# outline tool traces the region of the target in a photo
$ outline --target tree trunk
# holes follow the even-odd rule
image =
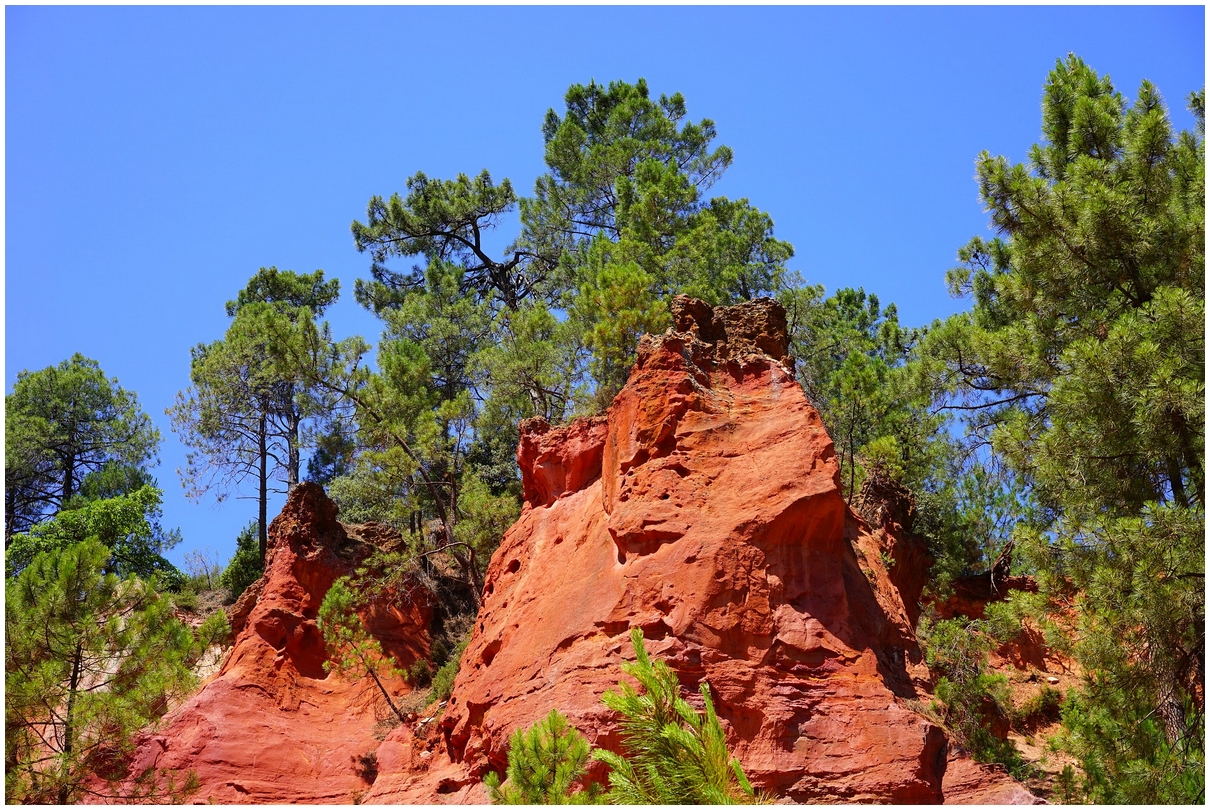
[[[284,403],[287,411],[288,477],[288,487],[291,491],[298,484],[300,477],[300,427],[301,419],[294,401],[294,386],[291,382],[287,387],[287,395]]]
[[[406,723],[408,719],[395,704],[379,678],[374,667],[367,662],[364,657],[359,655],[362,664],[370,675],[384,697],[390,708],[401,722]]]
[[[82,639],[78,639],[72,661],[72,669],[69,681],[67,704],[64,717],[64,732],[63,753],[68,760],[74,749],[74,730],[73,726],[74,720],[73,716],[81,672],[82,654]],[[64,805],[68,803],[70,796],[70,786],[66,784],[61,784],[58,790],[58,803]]]
[[[58,508],[62,509],[69,499],[74,493],[74,476],[75,460],[74,451],[69,449],[68,454],[64,461],[64,470],[62,488],[62,497]]]
[[[1161,678],[1158,712],[1162,721],[1166,739],[1170,746],[1175,746],[1184,736],[1187,730],[1185,713],[1177,695],[1177,690],[1173,678],[1166,674]]]
[[[267,415],[262,411],[260,417],[258,437],[259,467],[258,518],[258,545],[261,564],[265,566],[267,551],[267,488],[268,466],[267,439]]]

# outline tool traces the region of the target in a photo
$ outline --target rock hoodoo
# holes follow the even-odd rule
[[[270,524],[266,574],[243,595],[230,616],[236,639],[219,672],[206,682],[197,694],[164,718],[159,729],[140,739],[129,770],[140,774],[149,767],[181,772],[196,770],[202,786],[192,801],[228,803],[349,803],[370,787],[357,760],[380,745],[375,733],[382,699],[371,681],[351,682],[323,672],[326,650],[315,620],[322,600],[336,578],[351,573],[372,547],[336,521],[336,507],[316,484],[303,483],[294,488],[281,514]],[[385,610],[368,617],[371,633],[405,665],[427,653],[430,606],[416,603]],[[401,692],[408,687],[395,679],[389,686]],[[373,525],[361,529],[374,536]],[[373,540],[384,543],[381,531]]]
[[[504,770],[509,735],[558,707],[595,745],[619,750],[618,726],[599,696],[618,682],[632,627],[642,628],[650,651],[671,664],[689,694],[708,681],[731,745],[755,785],[796,802],[942,802],[949,749],[945,734],[909,706],[927,677],[912,632],[926,552],[890,511],[874,528],[845,506],[832,442],[792,373],[786,353],[785,313],[773,300],[717,309],[681,296],[673,303],[674,330],[643,338],[629,380],[605,415],[554,428],[539,420],[523,424],[518,457],[524,481],[525,509],[492,558],[475,629],[439,728],[440,740],[417,740],[407,726],[393,731],[379,751],[380,774],[367,802],[484,802],[481,780],[488,769]],[[1032,796],[976,765],[966,776],[1005,785],[1002,801]],[[903,563],[896,580],[887,573],[884,558]]]
[[[518,452],[526,507],[491,559],[475,624],[448,705],[393,729],[378,743],[373,683],[351,683],[323,673],[325,651],[314,618],[331,582],[356,566],[383,532],[337,524],[334,506],[316,486],[300,484],[273,525],[266,575],[232,611],[238,638],[217,675],[140,742],[133,768],[196,769],[204,787],[196,799],[230,802],[484,803],[483,775],[505,768],[509,735],[558,708],[597,746],[620,750],[617,720],[599,698],[620,679],[632,628],[642,628],[649,651],[672,665],[690,697],[708,681],[732,749],[756,786],[793,802],[1030,802],[1034,797],[1006,776],[957,756],[942,730],[912,709],[929,684],[913,631],[928,555],[911,531],[911,494],[874,480],[858,500],[862,517],[841,498],[837,458],[824,426],[793,376],[783,308],[769,299],[718,309],[680,296],[673,302],[673,330],[643,338],[629,380],[605,414],[556,428],[539,419],[523,422]],[[413,604],[371,618],[371,629],[404,666],[428,652],[429,606]],[[357,759],[373,753],[376,779],[358,771]]]

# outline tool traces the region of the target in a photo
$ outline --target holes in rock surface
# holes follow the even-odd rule
[[[626,633],[630,628],[629,622],[625,620],[606,622],[597,624],[605,635],[611,637],[615,637]]]
[[[458,791],[460,786],[457,781],[450,779],[444,779],[437,785],[437,793],[443,795],[453,793]]]
[[[671,497],[669,492],[665,492],[659,496],[660,501],[661,500],[667,500]]]
[[[684,478],[690,474],[689,470],[679,462],[672,463],[665,468],[677,474],[679,477]]]
[[[644,636],[647,640],[656,641],[663,639],[672,632],[671,628],[662,618],[649,623],[642,625],[642,629]]]
[[[502,645],[500,640],[496,639],[488,644],[482,654],[482,661],[484,666],[489,666],[497,655]]]
[[[519,559],[515,559],[510,561],[507,567],[507,571],[510,573],[514,573],[518,572],[521,566]]]

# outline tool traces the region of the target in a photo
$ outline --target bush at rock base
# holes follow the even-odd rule
[[[609,791],[602,795],[597,784],[582,784],[590,748],[580,733],[556,710],[526,731],[517,729],[510,738],[507,780],[502,787],[498,774],[490,773],[485,781],[493,804],[541,804],[596,803],[603,799],[615,804],[740,804],[760,801],[737,759],[731,756],[706,682],[701,685],[704,713],[699,712],[680,696],[677,676],[664,661],[652,661],[643,646],[643,632],[636,628],[630,633],[637,660],[621,664],[624,673],[638,680],[642,693],[628,683],[619,682],[619,692],[607,691],[601,701],[621,715],[624,755],[597,748],[590,756],[610,766]]]

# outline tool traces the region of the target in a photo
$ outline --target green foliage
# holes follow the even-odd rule
[[[1043,685],[1041,689],[1013,712],[1014,725],[1027,728],[1055,721],[1059,718],[1063,697],[1061,692],[1047,685]]]
[[[218,609],[205,619],[195,632],[195,657],[199,657],[210,647],[215,645],[226,646],[232,641],[232,629],[227,619],[225,611]]]
[[[587,275],[573,304],[573,319],[583,325],[585,345],[593,353],[589,368],[597,382],[596,407],[603,410],[625,383],[636,355],[637,340],[645,333],[659,334],[672,323],[666,304],[650,293],[655,281],[654,277],[635,262],[615,262],[607,258],[613,244],[602,237],[594,243]]]
[[[555,709],[550,714],[527,730],[517,728],[510,737],[506,780],[502,786],[498,773],[489,773],[485,780],[491,804],[577,804],[594,803],[599,797],[599,784],[584,785],[583,780],[589,756],[589,746],[584,737]]]
[[[179,472],[188,497],[198,500],[213,491],[220,501],[248,480],[255,481],[259,509],[260,555],[264,556],[268,518],[266,511],[271,478],[277,478],[291,488],[299,481],[305,422],[323,413],[329,418],[336,403],[323,388],[305,380],[298,368],[281,362],[282,349],[274,343],[299,340],[307,327],[316,328],[314,319],[338,297],[338,281],[323,282],[323,270],[303,275],[270,267],[260,271],[226,308],[233,320],[222,340],[196,346],[192,351],[191,387],[177,394],[176,404],[165,412],[171,417],[173,429],[189,449],[186,466]]]
[[[920,372],[937,393],[937,406],[967,413],[968,444],[993,448],[1039,507],[1014,529],[1015,546],[1038,574],[1043,594],[1058,600],[1076,591],[1076,621],[1055,625],[1088,677],[1079,706],[1098,705],[1098,711],[1064,713],[1081,727],[1103,730],[1070,737],[1102,801],[1131,801],[1136,785],[1166,783],[1190,801],[1202,801],[1198,780],[1204,758],[1204,708],[1200,697],[1204,643],[1204,233],[1204,94],[1191,97],[1199,131],[1174,134],[1157,89],[1143,81],[1133,105],[1076,56],[1068,56],[1048,76],[1043,103],[1042,142],[1032,148],[1028,166],[984,153],[976,160],[980,192],[1000,238],[970,241],[948,279],[953,293],[973,296],[975,309],[931,327],[919,348]],[[1151,732],[1158,721],[1165,742],[1160,747]],[[1097,772],[1133,775],[1097,781]]]
[[[110,559],[106,548],[94,540],[87,540],[37,555],[5,590],[5,688],[6,798],[8,802],[73,804],[91,794],[86,784],[94,772],[106,779],[126,776],[116,765],[132,750],[134,733],[163,713],[171,697],[180,695],[194,684],[190,669],[199,650],[186,625],[172,616],[171,605],[144,582],[132,576],[123,580],[105,571]],[[156,774],[134,775],[151,784]]]
[[[448,659],[437,671],[432,678],[432,688],[426,700],[426,705],[447,700],[452,692],[453,685],[459,670],[462,656],[469,642],[469,633],[452,650]]]
[[[424,287],[425,275],[418,267],[408,276],[401,276],[384,266],[390,256],[424,255],[430,262],[452,263],[464,267],[459,293],[473,292],[485,299],[499,298],[506,308],[515,309],[542,278],[532,274],[523,254],[517,252],[508,260],[496,261],[485,254],[481,235],[516,204],[516,197],[508,180],[496,187],[486,169],[473,179],[462,173],[453,181],[431,180],[420,171],[407,180],[408,197],[393,194],[386,202],[379,196],[372,197],[367,208],[367,223],[353,222],[352,229],[357,250],[371,252],[373,281],[358,280],[354,292],[358,302],[380,315],[397,306],[407,293]]]
[[[15,533],[24,532],[64,507],[77,492],[83,479],[111,462],[140,469],[154,460],[161,437],[140,407],[136,395],[121,388],[116,378],[107,378],[97,363],[78,353],[58,365],[34,372],[20,371],[5,404],[5,477],[6,547]]]
[[[356,449],[355,426],[351,424],[351,419],[343,418],[342,414],[334,413],[325,421],[321,416],[319,426],[310,434],[314,449],[307,463],[306,480],[328,487],[333,480],[347,475],[352,471]]]
[[[246,305],[257,303],[267,303],[287,312],[307,307],[314,316],[320,316],[326,308],[339,298],[339,280],[334,279],[325,283],[323,270],[318,270],[309,274],[298,274],[291,271],[280,271],[275,267],[261,268],[234,300],[227,302],[226,308],[228,317],[233,317]]]
[[[464,476],[458,500],[459,518],[458,528],[459,538],[475,549],[478,559],[488,561],[506,531],[519,517],[521,510],[517,498],[511,493],[500,495],[492,494],[488,485],[472,472]]]
[[[1066,804],[1082,803],[1083,795],[1078,786],[1075,770],[1070,764],[1066,764],[1056,778],[1056,793],[1059,803]]]
[[[940,718],[955,737],[978,762],[998,762],[1019,778],[1026,774],[1026,766],[1013,742],[998,738],[990,728],[999,720],[1006,720],[1010,708],[1005,677],[986,671],[985,662],[986,654],[996,647],[996,640],[986,632],[987,623],[976,620],[952,619],[933,622],[923,616],[916,631],[930,670],[937,678],[934,695],[940,702]]]
[[[1145,693],[1131,692],[1116,685],[1093,682],[1084,690],[1069,697],[1062,707],[1063,734],[1058,738],[1062,747],[1078,757],[1083,775],[1079,790],[1089,801],[1099,804],[1186,804],[1205,797],[1204,749],[1191,740],[1181,739],[1174,745],[1168,741],[1163,721],[1149,704],[1154,701]],[[1189,705],[1185,709],[1192,715],[1195,706]]]
[[[146,578],[157,577],[161,586],[171,590],[179,590],[185,583],[186,577],[160,554],[180,539],[178,534],[157,532],[158,522],[153,525],[160,511],[162,491],[146,483],[129,493],[98,500],[87,500],[82,492],[69,501],[69,506],[51,519],[34,526],[28,534],[16,535],[6,554],[6,576],[11,577],[21,572],[38,553],[60,549],[89,540],[94,540],[109,548],[111,553],[107,570],[122,576],[133,574]]]
[[[896,422],[911,423],[923,416],[919,404],[907,402],[892,385],[892,370],[902,364],[912,337],[899,327],[896,308],[892,303],[884,311],[876,295],[867,295],[863,289],[844,288],[821,302],[822,291],[816,287],[814,294],[792,301],[796,308],[791,337],[794,352],[798,358],[797,372],[810,401],[817,407],[836,445],[844,483],[851,503],[865,474],[856,457],[879,438],[891,452],[884,460],[898,466],[900,453],[895,443],[888,446],[888,439],[902,444],[909,440],[903,435],[896,436]]]
[[[674,672],[663,661],[652,662],[644,649],[642,630],[634,629],[631,636],[637,660],[622,664],[623,672],[638,680],[642,693],[626,682],[619,683],[619,692],[607,691],[601,701],[623,716],[621,724],[625,756],[599,749],[593,755],[611,766],[609,801],[620,804],[727,804],[756,802],[757,796],[737,760],[731,757],[706,682],[700,686],[705,713],[700,713],[679,695],[679,683]]]
[[[258,533],[256,521],[252,521],[238,534],[236,542],[236,550],[232,558],[218,579],[219,584],[229,590],[231,600],[238,599],[248,586],[260,578],[264,571],[264,563],[258,551],[257,538]]]
[[[424,688],[430,685],[433,679],[433,673],[432,666],[428,660],[423,658],[418,658],[407,670],[407,681],[418,688]]]
[[[392,674],[401,677],[407,676],[392,658],[384,652],[380,643],[367,632],[358,612],[362,606],[351,588],[347,577],[341,577],[330,587],[320,608],[317,619],[329,657],[324,663],[325,671],[335,671],[357,677],[369,677],[373,679],[391,710],[402,723],[407,719],[394,702],[381,679],[381,675]]]

